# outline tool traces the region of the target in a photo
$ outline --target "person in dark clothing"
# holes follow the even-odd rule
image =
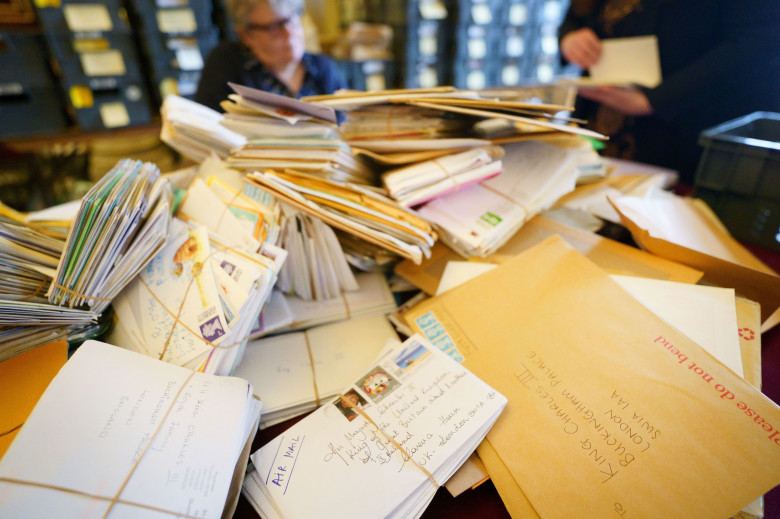
[[[212,50],[205,62],[194,101],[219,111],[219,104],[232,92],[227,82],[232,82],[273,93],[295,97],[325,94],[330,94],[341,88],[347,88],[347,84],[334,62],[326,56],[304,52],[304,36],[301,20],[302,0],[228,0],[228,8],[235,25],[240,41],[223,41]]]
[[[742,3],[731,0],[572,0],[565,18],[559,29],[559,40],[562,59],[586,70],[597,62],[601,54],[601,40],[608,38],[655,35],[658,41],[663,82],[655,88],[603,86],[579,88],[575,115],[588,120],[591,127],[611,137],[606,153],[673,169],[679,172],[681,182],[692,184],[701,152],[697,139],[702,130],[756,111],[780,111],[780,3],[776,0],[758,0]]]

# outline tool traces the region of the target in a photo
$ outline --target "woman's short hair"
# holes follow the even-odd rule
[[[259,5],[265,4],[269,6],[276,12],[283,16],[287,16],[303,11],[303,0],[227,0],[226,4],[228,12],[234,23],[239,27],[248,23],[249,17],[253,10]]]

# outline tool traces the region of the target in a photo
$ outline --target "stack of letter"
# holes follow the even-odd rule
[[[370,184],[376,181],[374,172],[359,160],[340,135],[334,109],[235,84],[228,83],[236,93],[229,96],[229,100],[223,102],[223,108],[234,115],[229,124],[235,128],[235,114],[240,112],[241,124],[249,138],[245,144],[232,150],[228,162],[231,167],[250,170],[261,170],[267,168],[282,170],[291,169],[317,175],[335,180]],[[312,135],[312,128],[320,125],[323,129],[319,134]],[[270,127],[282,127],[281,131],[268,131]]]
[[[504,409],[506,398],[417,334],[402,343],[391,340],[377,357],[338,395],[251,455],[254,469],[244,481],[244,493],[263,518],[302,518],[315,516],[327,510],[346,518],[383,517],[419,517],[433,498],[436,491],[469,457]]]
[[[375,315],[342,320],[334,323],[308,328],[302,331],[281,334],[250,342],[235,375],[248,380],[263,403],[261,426],[271,425],[313,410],[334,397],[347,385],[363,374],[363,370],[374,360],[389,339],[398,339],[397,335],[385,316]]]
[[[161,140],[190,160],[201,162],[213,154],[223,158],[227,158],[231,150],[241,146],[246,143],[246,137],[219,124],[224,116],[218,112],[200,104],[172,94],[165,97],[161,109],[162,126],[160,136]]]
[[[252,333],[252,338],[257,338],[267,334],[294,331],[345,319],[373,315],[386,315],[396,311],[396,302],[385,275],[379,272],[358,272],[354,275],[358,285],[357,290],[342,293],[336,297],[320,301],[304,299],[294,295],[286,295],[278,290],[274,290],[271,298],[258,319],[258,323]]]
[[[102,518],[108,516],[161,518],[178,516],[211,518],[230,517],[235,508],[238,491],[259,419],[261,403],[253,397],[252,387],[244,380],[198,373],[152,359],[105,343],[86,341],[53,379],[0,462],[0,506],[3,518],[56,517]]]
[[[223,375],[230,374],[240,361],[251,329],[276,280],[276,271],[273,262],[265,256],[224,247],[209,238],[208,230],[202,226],[191,227],[174,218],[165,247],[140,274],[114,301],[117,320],[110,339],[115,344],[161,360],[192,369]]]
[[[264,172],[249,172],[248,179],[284,202],[321,219],[330,225],[378,245],[419,263],[424,256],[428,256],[436,236],[428,222],[386,197],[358,185],[338,183],[303,174],[274,172],[269,170]]]
[[[469,185],[498,175],[502,170],[502,161],[497,159],[504,155],[503,149],[497,145],[483,148],[476,148],[417,163],[385,172],[381,177],[390,196],[405,207],[417,206],[432,199],[464,188]]]
[[[77,216],[71,228],[47,296],[52,304],[73,308],[84,307],[99,313],[106,309],[112,300],[137,274],[164,244],[171,218],[171,191],[168,183],[154,164],[123,158],[84,196]]]
[[[456,192],[435,199],[418,209],[419,214],[436,225],[444,242],[464,257],[489,255],[511,238],[526,221],[543,210],[548,208],[563,195],[573,190],[579,174],[575,161],[576,151],[537,141],[524,141],[505,145],[506,154],[503,158],[504,170],[500,175]]]
[[[99,317],[97,313],[89,310],[65,308],[50,304],[45,297],[58,264],[65,244],[64,240],[49,236],[25,224],[15,224],[0,222],[0,361],[22,352],[62,338],[76,337],[95,326]]]

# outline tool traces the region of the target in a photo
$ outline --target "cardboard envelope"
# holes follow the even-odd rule
[[[405,317],[408,323],[442,349],[458,349],[467,368],[509,398],[507,408],[486,437],[487,447],[495,452],[494,461],[515,483],[498,488],[504,499],[531,508],[544,518],[665,517],[730,517],[780,482],[780,408],[692,341],[646,309],[600,269],[555,236],[465,284],[416,305]],[[492,478],[496,465],[479,452]]]
[[[780,277],[730,235],[703,201],[680,197],[668,198],[652,198],[622,197],[612,203],[636,242],[653,254],[704,271],[703,280],[719,286],[734,288],[738,294],[761,304],[762,321],[767,321],[780,306]],[[678,232],[670,237],[669,228]]]
[[[738,331],[744,374],[744,378],[758,389],[762,387],[761,332],[760,305],[753,301],[738,297],[735,299],[737,314]]]
[[[25,421],[50,382],[67,360],[68,345],[66,341],[62,340],[37,347],[8,359],[0,363],[0,398],[3,402],[4,409],[0,420],[0,459],[5,452],[21,426]]]

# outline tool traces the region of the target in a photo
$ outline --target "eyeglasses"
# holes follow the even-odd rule
[[[290,16],[265,24],[259,24],[249,23],[244,26],[247,31],[258,31],[272,35],[281,34],[284,28],[285,28],[292,24],[296,24],[300,22],[301,12],[299,9]]]

